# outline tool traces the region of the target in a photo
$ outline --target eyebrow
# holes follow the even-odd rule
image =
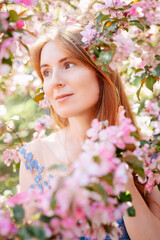
[[[66,57],[61,59],[57,62],[61,63],[67,60],[69,58]],[[46,67],[50,65],[48,64],[42,64],[40,67],[40,69],[44,67]]]

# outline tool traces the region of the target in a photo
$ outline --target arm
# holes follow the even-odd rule
[[[32,174],[30,169],[27,170],[25,164],[26,160],[28,161],[28,158],[26,159],[26,154],[33,151],[32,146],[32,142],[30,145],[30,143],[24,148],[25,150],[25,154],[23,150],[23,154],[19,153],[20,160],[21,159],[19,175],[20,191],[20,192],[24,192],[28,190],[31,185],[35,184],[34,178],[36,175],[36,170],[35,172],[33,168],[33,172]],[[34,215],[36,212],[37,211],[35,207],[28,206],[24,205],[25,215],[25,220],[28,221],[32,215]]]
[[[159,240],[160,238],[160,209],[156,203],[156,208],[155,206],[155,202],[157,202],[157,199],[160,199],[160,192],[154,190],[154,191],[149,197],[149,199],[153,200],[154,204],[151,201],[148,207],[139,193],[136,187],[135,187],[132,175],[130,173],[128,182],[126,185],[126,189],[129,190],[132,196],[132,202],[134,207],[136,211],[136,216],[134,217],[130,217],[128,216],[124,217],[124,221],[129,235],[131,239],[132,240]]]

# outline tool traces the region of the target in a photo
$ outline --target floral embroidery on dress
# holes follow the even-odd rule
[[[26,160],[25,162],[25,166],[26,170],[30,169],[32,175],[34,170],[38,171],[37,172],[37,174],[35,178],[34,177],[35,184],[33,184],[29,187],[34,189],[34,188],[38,187],[42,190],[41,191],[43,190],[43,186],[47,186],[47,181],[44,181],[42,185],[41,179],[42,181],[42,177],[41,174],[44,169],[44,166],[39,166],[38,161],[33,159],[33,154],[31,152],[27,153],[26,152],[26,144],[20,148],[19,151],[23,156]]]

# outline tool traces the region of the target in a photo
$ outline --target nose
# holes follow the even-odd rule
[[[60,75],[60,71],[58,69],[54,69],[53,73],[52,71],[52,77],[51,75],[52,79],[52,84],[53,88],[57,88],[64,87],[65,86],[65,82],[61,74]]]

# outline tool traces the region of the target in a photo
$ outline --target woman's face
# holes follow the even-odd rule
[[[50,41],[45,44],[42,50],[41,55],[41,59],[40,63],[41,71],[44,81],[43,87],[44,91],[56,113],[62,117],[65,118],[80,116],[84,114],[92,114],[95,109],[97,103],[99,98],[99,84],[95,72],[91,69],[86,66],[78,60],[74,58],[68,57],[61,47],[57,41]]]

